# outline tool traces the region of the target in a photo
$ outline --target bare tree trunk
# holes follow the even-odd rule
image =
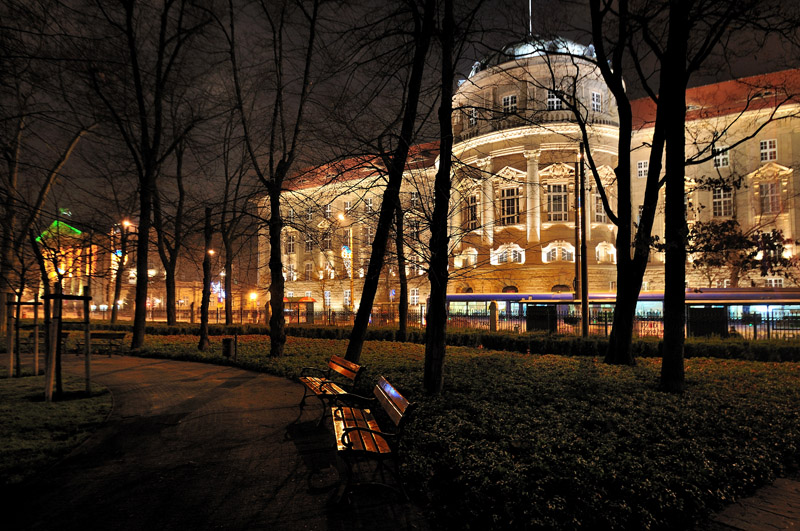
[[[271,210],[269,222],[270,256],[269,254],[270,282],[269,288],[271,313],[269,322],[270,344],[270,356],[277,357],[283,355],[286,338],[284,307],[283,301],[285,282],[282,269],[281,250],[281,234],[283,223],[280,211],[280,187],[274,188],[270,191],[270,204]]]
[[[430,292],[425,339],[425,357],[423,383],[425,391],[429,394],[438,394],[442,391],[444,380],[444,365],[446,349],[446,337],[447,317],[446,300],[448,277],[448,257],[449,251],[448,218],[451,190],[452,147],[453,143],[452,120],[453,79],[454,75],[453,54],[454,25],[452,0],[444,0],[444,16],[440,38],[442,50],[441,101],[439,112],[440,138],[440,162],[434,185],[434,208],[431,223],[431,233],[430,246],[431,256],[429,268]]]
[[[407,338],[408,310],[408,282],[405,268],[406,262],[405,258],[404,239],[404,230],[403,213],[402,209],[397,209],[395,225],[396,229],[395,236],[395,241],[397,256],[399,282],[400,286],[400,292],[398,300],[398,310],[399,326],[396,338],[397,341],[405,342]]]
[[[148,275],[149,263],[148,259],[149,247],[149,238],[151,223],[153,188],[154,176],[149,171],[143,180],[140,192],[140,215],[137,238],[136,267],[137,275],[135,293],[135,304],[131,348],[137,349],[144,345],[147,310],[148,284]]]
[[[226,244],[225,249],[224,269],[225,273],[224,281],[225,299],[225,324],[229,326],[233,324],[233,313],[232,306],[233,302],[232,298],[232,281],[233,251]]]
[[[114,294],[112,304],[111,318],[110,323],[115,324],[118,319],[118,304],[121,296],[122,280],[122,276],[124,269],[125,261],[127,257],[127,250],[128,230],[126,226],[123,226],[120,235],[120,253],[117,270],[115,275],[114,284]]]
[[[681,392],[685,386],[684,363],[685,321],[685,273],[687,234],[685,211],[685,119],[686,99],[685,94],[687,74],[686,63],[688,40],[688,26],[686,5],[680,0],[670,0],[669,31],[666,55],[663,62],[660,104],[666,107],[666,132],[667,136],[666,153],[665,236],[666,245],[665,274],[663,355],[660,384],[662,389],[672,392]]]
[[[213,235],[211,221],[211,207],[206,207],[205,212],[204,240],[203,279],[202,297],[201,306],[201,319],[200,324],[198,349],[204,351],[210,345],[208,328],[210,297],[211,299],[211,243]]]
[[[384,265],[386,246],[395,211],[399,206],[399,192],[410,146],[412,142],[426,58],[433,32],[434,20],[434,0],[426,0],[424,5],[421,24],[417,24],[417,33],[415,40],[415,49],[408,89],[403,121],[397,147],[392,155],[388,165],[388,180],[382,202],[368,269],[362,290],[362,296],[345,357],[355,363],[359,361],[382,269]]]

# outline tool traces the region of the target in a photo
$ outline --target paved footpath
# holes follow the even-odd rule
[[[714,517],[710,531],[751,531],[800,529],[800,481],[782,478],[775,481],[773,485],[759,489],[754,496],[744,499],[728,507]]]
[[[355,493],[345,508],[329,509],[327,504],[339,485],[330,429],[315,427],[321,407],[314,400],[298,420],[302,387],[287,379],[214,365],[117,356],[93,358],[93,379],[107,386],[112,392],[115,407],[107,423],[69,456],[39,478],[22,486],[6,500],[2,529],[116,530],[251,529],[289,530],[386,529],[428,529],[418,507],[399,501],[397,495],[383,489]],[[81,375],[83,358],[65,356],[65,371]]]

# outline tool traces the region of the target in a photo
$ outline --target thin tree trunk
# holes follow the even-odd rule
[[[398,310],[399,326],[396,338],[397,341],[404,342],[407,340],[408,308],[408,282],[405,268],[406,262],[405,258],[404,239],[404,230],[403,213],[402,209],[397,209],[395,213],[396,220],[395,222],[396,230],[395,234],[396,238],[395,241],[397,256],[400,291],[398,302]]]
[[[685,114],[686,104],[685,92],[687,73],[686,67],[687,43],[686,27],[688,27],[684,3],[679,0],[671,0],[668,41],[662,76],[661,104],[667,108],[667,121],[665,219],[665,239],[666,243],[665,272],[663,355],[660,384],[662,389],[672,392],[681,392],[685,386],[684,363],[685,315],[685,274],[687,231],[685,212]]]
[[[399,204],[399,192],[410,146],[413,140],[419,99],[426,58],[432,36],[434,23],[434,0],[426,0],[424,5],[423,20],[418,29],[415,41],[415,50],[409,82],[407,100],[397,147],[388,165],[388,180],[382,202],[368,269],[362,290],[362,296],[346,353],[346,359],[355,363],[359,361],[379,281],[385,258],[385,252],[392,221]]]
[[[431,258],[429,267],[430,293],[425,340],[425,355],[423,385],[427,394],[438,394],[442,391],[444,380],[444,365],[446,349],[446,337],[447,317],[446,300],[448,277],[448,254],[449,249],[448,218],[451,190],[451,175],[453,136],[452,130],[453,54],[454,25],[452,0],[444,0],[444,16],[441,35],[442,59],[441,88],[441,104],[439,110],[440,140],[440,162],[434,185],[434,208],[431,223],[431,237],[430,242]]]
[[[280,198],[281,186],[270,189],[270,211],[269,228],[270,250],[269,258],[270,278],[270,306],[271,310],[269,323],[270,343],[270,356],[279,357],[283,355],[286,341],[286,332],[283,299],[284,295],[285,281],[283,276],[281,254],[281,235],[283,224],[280,209]]]
[[[211,243],[213,235],[211,221],[211,207],[206,207],[205,212],[204,240],[203,279],[202,297],[201,306],[201,319],[200,324],[198,349],[203,352],[210,344],[208,327],[209,313],[209,309],[211,294]]]
[[[138,349],[144,345],[147,313],[149,254],[149,238],[151,223],[152,203],[154,176],[151,169],[144,177],[140,193],[140,215],[137,238],[136,267],[137,277],[136,281],[134,318],[131,348]]]
[[[121,296],[122,280],[122,275],[124,271],[125,260],[127,257],[127,249],[128,231],[127,227],[123,226],[120,238],[120,247],[121,257],[120,255],[114,282],[114,294],[112,304],[111,318],[110,323],[113,324],[117,323],[119,310],[118,305]]]

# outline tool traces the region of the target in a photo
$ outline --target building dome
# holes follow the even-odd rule
[[[521,41],[515,42],[505,46],[498,52],[492,54],[481,60],[475,62],[468,76],[470,78],[483,70],[509,62],[532,57],[550,55],[561,55],[580,56],[592,59],[596,56],[593,45],[585,46],[561,37],[548,38],[533,36]]]

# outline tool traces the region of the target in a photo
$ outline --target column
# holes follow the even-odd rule
[[[492,177],[492,162],[491,157],[477,160],[476,164],[481,171],[483,180],[482,185],[481,203],[482,215],[482,241],[491,247],[493,243],[493,237],[495,221],[495,210]]]
[[[525,190],[526,192],[526,230],[528,243],[537,243],[541,241],[541,187],[539,177],[539,158],[542,150],[527,150],[523,153],[527,161],[527,173]]]

